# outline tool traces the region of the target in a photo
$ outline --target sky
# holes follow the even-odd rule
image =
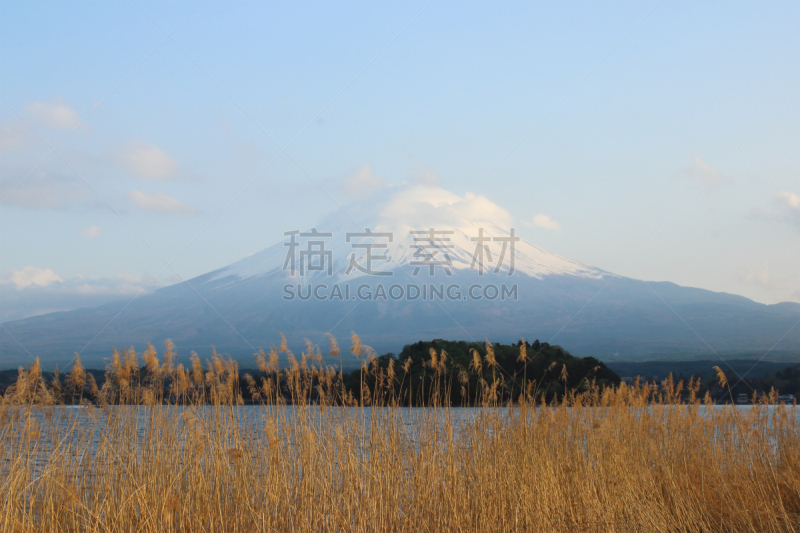
[[[43,3],[0,0],[0,321],[131,296],[218,269],[282,240],[284,231],[311,227],[324,216],[386,189],[412,183],[432,184],[459,196],[475,194],[507,210],[524,239],[557,254],[621,275],[739,294],[767,304],[800,299],[800,4],[739,2],[521,3],[415,2],[224,3],[216,1]]]

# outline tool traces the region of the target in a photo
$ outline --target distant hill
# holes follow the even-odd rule
[[[705,379],[711,379],[715,373],[714,366],[719,366],[723,371],[741,376],[746,374],[746,379],[751,380],[765,376],[771,376],[787,367],[787,362],[748,360],[734,359],[721,361],[720,359],[703,359],[704,360],[624,362],[606,361],[607,366],[621,377],[633,377],[640,376],[644,378],[655,377],[660,380],[666,379],[671,372],[677,380],[681,376],[686,379],[692,376],[701,376]]]

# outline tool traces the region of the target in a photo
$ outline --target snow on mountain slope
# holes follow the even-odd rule
[[[483,197],[467,193],[463,198],[438,187],[417,185],[403,188],[347,207],[329,216],[312,229],[303,231],[294,236],[288,234],[284,241],[217,271],[209,281],[233,277],[231,281],[265,275],[290,275],[293,260],[296,274],[303,267],[305,276],[312,278],[327,275],[330,263],[330,275],[336,279],[353,279],[371,272],[387,272],[402,268],[412,272],[419,270],[430,272],[430,263],[435,263],[435,275],[445,274],[445,269],[479,271],[508,274],[512,267],[514,272],[536,278],[554,274],[562,274],[597,279],[610,274],[593,267],[553,254],[520,238],[510,213]],[[311,270],[309,263],[322,269]],[[378,245],[368,250],[368,244]],[[318,235],[310,236],[314,230]]]

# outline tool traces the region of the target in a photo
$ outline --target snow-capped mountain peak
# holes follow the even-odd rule
[[[224,278],[244,279],[256,276],[285,274],[309,277],[329,276],[339,281],[403,269],[416,276],[420,271],[434,275],[447,275],[456,271],[472,271],[504,275],[517,274],[538,278],[549,275],[568,275],[592,278],[599,278],[608,274],[596,268],[556,255],[534,245],[521,238],[509,213],[484,197],[470,194],[460,197],[443,189],[427,186],[410,186],[376,200],[372,199],[353,204],[329,216],[312,228],[305,230],[286,230],[284,240],[216,272],[212,280]]]

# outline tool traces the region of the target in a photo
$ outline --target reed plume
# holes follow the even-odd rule
[[[0,462],[0,532],[229,532],[454,531],[609,532],[650,531],[669,533],[748,532],[796,532],[800,527],[800,415],[795,406],[778,406],[775,390],[747,410],[699,399],[699,380],[684,383],[669,376],[657,388],[648,383],[600,387],[591,373],[578,387],[557,395],[536,392],[542,380],[528,383],[519,397],[507,394],[512,382],[502,374],[483,379],[484,364],[502,372],[493,347],[487,341],[485,359],[474,349],[467,369],[442,350],[433,350],[416,366],[427,371],[431,395],[410,409],[397,408],[399,398],[412,398],[411,357],[402,362],[402,378],[392,361],[382,367],[355,334],[350,352],[369,362],[360,366],[361,390],[345,390],[341,370],[324,364],[316,346],[309,345],[297,361],[284,340],[268,354],[257,352],[258,371],[240,376],[237,362],[214,351],[205,368],[193,352],[187,369],[168,344],[162,363],[150,346],[139,359],[133,350],[113,353],[101,392],[77,358],[65,381],[68,390],[82,390],[101,408],[63,409],[55,405],[61,378],[45,381],[39,360],[20,372],[0,403],[0,444],[5,461]],[[456,376],[462,397],[469,397],[468,384],[477,379],[480,402],[476,410],[449,407],[451,376]],[[570,375],[554,363],[545,370],[567,386]],[[271,362],[272,352],[284,354],[290,365],[282,369]],[[721,386],[729,386],[722,370],[715,368]],[[251,396],[253,405],[243,406],[242,390]],[[331,343],[330,353],[339,357],[338,344]],[[520,362],[528,362],[521,347]]]

